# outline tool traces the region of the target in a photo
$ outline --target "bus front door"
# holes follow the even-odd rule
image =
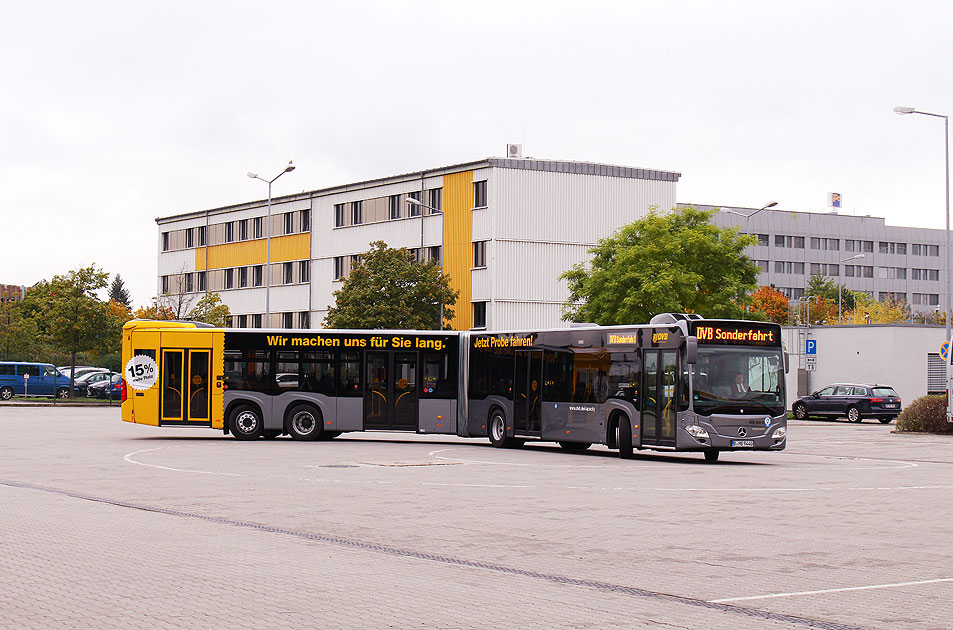
[[[531,350],[527,351],[517,350],[515,354],[514,395],[514,411],[513,426],[515,434],[530,435],[539,435],[541,430],[541,404],[543,355],[541,350]]]
[[[378,429],[399,430],[418,430],[418,420],[417,354],[412,352],[368,352],[367,357],[364,402],[364,430]]]
[[[211,426],[210,413],[210,349],[163,349],[161,355],[160,424],[191,424]]]
[[[643,408],[641,421],[642,425],[641,441],[643,445],[675,447],[675,418],[677,389],[676,384],[678,373],[676,352],[667,350],[646,350],[644,356]]]

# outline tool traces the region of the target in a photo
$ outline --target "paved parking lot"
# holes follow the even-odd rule
[[[625,462],[600,447],[576,455],[547,444],[500,451],[479,440],[378,433],[346,435],[332,442],[298,443],[286,438],[244,444],[207,429],[158,429],[121,423],[116,408],[0,408],[0,576],[0,628],[268,628],[277,627],[428,628],[950,628],[953,624],[953,436],[891,434],[892,425],[792,421],[787,452],[725,454],[717,465],[705,464],[699,455],[647,455]]]

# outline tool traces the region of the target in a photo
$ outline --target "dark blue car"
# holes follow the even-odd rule
[[[851,422],[861,422],[865,418],[875,418],[885,424],[897,417],[901,410],[901,399],[893,388],[885,385],[840,383],[827,386],[811,395],[798,398],[791,407],[795,418],[803,420],[813,416],[833,418],[845,417]]]

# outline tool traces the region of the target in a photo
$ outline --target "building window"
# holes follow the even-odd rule
[[[912,302],[914,305],[939,306],[939,294],[934,294],[912,293]]]
[[[263,314],[252,314],[252,327],[257,328],[261,328],[263,321]]]
[[[303,311],[299,313],[299,328],[306,329],[310,328],[310,311]]]
[[[299,282],[305,283],[310,281],[310,261],[299,261]]]
[[[345,257],[339,256],[334,258],[334,280],[341,280],[345,277],[346,273],[345,264]]]
[[[253,219],[253,232],[255,240],[263,237],[263,217],[257,217]]]
[[[194,290],[193,276],[192,273],[187,273],[184,275],[185,281],[185,292],[193,292]]]
[[[845,247],[845,251],[852,252],[862,252],[873,253],[873,241],[868,241],[845,239],[844,243]]]
[[[203,292],[207,291],[207,273],[203,271],[197,273],[197,277],[198,291]]]
[[[409,217],[416,217],[421,215],[421,205],[414,203],[408,203],[409,207]],[[415,191],[407,194],[407,198],[415,200],[419,202],[420,200],[420,195],[419,191]]]
[[[906,279],[906,268],[888,267],[878,267],[878,279]]]
[[[897,292],[879,292],[879,300],[877,301],[884,302],[888,301],[906,302],[906,294]]]
[[[811,237],[811,249],[824,250],[840,250],[840,240],[832,238],[825,238]]]
[[[913,255],[932,256],[939,256],[939,245],[921,244],[913,244],[911,248],[911,252]]]
[[[884,254],[898,254],[905,255],[907,251],[906,243],[886,242],[879,242],[879,253]]]
[[[352,225],[358,225],[363,223],[362,205],[362,201],[351,202],[351,220]]]
[[[756,246],[769,246],[769,235],[765,234],[754,234],[757,238]]]
[[[190,228],[185,230],[186,242],[186,248],[190,248],[194,247],[193,240],[193,230],[194,229]]]
[[[389,195],[389,213],[390,219],[399,219],[401,216],[400,207],[401,195]]]
[[[911,280],[919,280],[938,281],[939,277],[939,271],[935,269],[921,269],[915,268],[911,270]]]
[[[873,266],[849,265],[845,265],[845,277],[854,277],[873,278]]]
[[[238,280],[240,288],[246,288],[248,285],[248,267],[242,267],[238,269]]]
[[[228,243],[234,242],[234,222],[225,222],[225,242]]]
[[[486,268],[486,241],[473,242],[473,268]]]
[[[262,286],[263,282],[263,265],[258,265],[253,268],[253,285],[256,287]]]
[[[345,225],[345,204],[342,203],[334,205],[335,221],[335,227],[341,227]]]
[[[293,281],[293,263],[289,262],[285,262],[283,265],[283,280],[284,284],[291,284]]]
[[[839,265],[835,264],[811,263],[810,267],[811,271],[811,275],[822,275],[834,277],[839,276]]]
[[[416,262],[420,262],[420,248],[412,248],[408,250],[408,252],[411,259]]]
[[[292,234],[294,231],[294,221],[293,212],[287,212],[283,214],[284,230],[284,234]]]
[[[169,232],[163,232],[162,235],[162,250],[164,251],[168,251],[169,249]]]
[[[165,275],[161,277],[161,293],[165,295],[169,294],[169,276]]]
[[[198,237],[198,241],[197,245],[200,247],[206,246],[206,240],[207,230],[206,226],[201,226],[197,228]]]
[[[442,263],[441,262],[441,246],[432,246],[428,248],[429,260],[434,261],[438,264]]]
[[[234,270],[230,268],[224,270],[224,289],[231,289],[234,287],[233,278],[233,274]]]
[[[803,275],[805,270],[805,263],[801,262],[783,261],[775,261],[775,272],[785,274],[798,274]],[[813,271],[813,264],[812,269]]]
[[[300,227],[300,231],[305,232],[310,231],[311,227],[310,222],[310,209],[306,209],[299,212]]]
[[[487,323],[486,316],[486,310],[487,302],[475,302],[472,304],[473,314],[473,328],[486,328]]]
[[[361,260],[361,255],[350,255],[350,264],[349,271],[354,269],[358,265],[360,264]]]
[[[248,240],[249,236],[249,219],[244,219],[239,221],[239,240],[243,241]]]
[[[770,271],[769,260],[754,260],[755,264],[758,266],[761,271],[766,273]]]
[[[775,237],[775,247],[792,248],[798,248],[803,249],[805,246],[805,237],[801,236],[777,235]]]
[[[247,315],[242,314],[235,317],[235,326],[238,328],[247,328]]]
[[[486,180],[473,182],[474,200],[474,208],[483,208],[487,206]]]
[[[431,208],[431,213],[442,213],[442,187],[428,190],[429,201],[429,205]]]
[[[282,327],[288,329],[293,328],[293,319],[294,313],[290,312],[285,312],[287,313],[282,313]]]

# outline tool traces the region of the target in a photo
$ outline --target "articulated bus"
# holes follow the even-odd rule
[[[630,459],[635,449],[702,452],[708,461],[717,461],[720,451],[783,450],[786,444],[785,372],[788,364],[777,323],[710,319],[666,312],[644,325],[497,332],[219,329],[187,322],[131,321],[123,329],[124,390],[121,407],[123,421],[158,426],[199,426],[222,430],[243,441],[287,435],[299,440],[330,439],[351,431],[399,431],[487,438],[496,447],[517,447],[530,440],[558,442],[565,450],[581,450],[601,443]]]

